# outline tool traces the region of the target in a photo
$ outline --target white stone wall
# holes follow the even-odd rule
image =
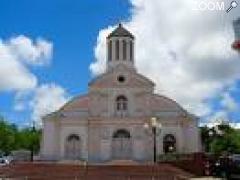
[[[194,121],[189,124],[189,125],[185,130],[184,128],[185,132],[185,139],[187,140],[185,144],[187,148],[187,152],[192,153],[199,152],[203,151],[202,150],[201,144],[200,131],[196,123],[198,122],[196,121]]]
[[[89,159],[90,162],[101,162],[108,161],[112,159],[112,139],[113,133],[119,129],[125,129],[129,131],[131,135],[132,145],[132,159],[140,161],[151,160],[153,156],[153,145],[152,136],[150,133],[143,129],[143,123],[139,123],[139,125],[135,125],[130,122],[128,126],[127,122],[123,124],[116,123],[113,119],[111,125],[99,125],[99,127],[95,125],[92,130],[88,131],[88,126],[81,124],[76,123],[74,124],[63,124],[60,126],[58,128],[59,133],[57,133],[56,126],[52,121],[48,121],[44,126],[44,141],[43,145],[42,152],[45,158],[52,159],[64,159],[65,147],[65,141],[68,136],[72,134],[78,135],[81,137],[82,147],[81,155],[82,159]],[[163,126],[157,137],[157,154],[163,154],[163,137],[167,134],[172,134],[176,139],[176,148],[177,153],[188,153],[199,152],[200,148],[199,143],[199,135],[198,128],[193,125],[188,127],[183,128],[179,125],[164,125],[163,122]],[[89,131],[90,135],[88,136]],[[90,150],[88,151],[89,146]]]
[[[58,143],[58,132],[59,128],[57,126],[56,122],[53,120],[44,120],[43,125],[42,143],[40,144],[42,145],[41,150],[41,155],[43,159],[44,159],[52,160],[59,159],[59,151],[57,141]]]

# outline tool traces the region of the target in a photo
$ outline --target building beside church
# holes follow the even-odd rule
[[[238,50],[236,51],[240,52],[240,16],[239,18],[233,21],[233,26],[235,37],[235,39],[232,45],[233,49]]]
[[[233,21],[233,26],[235,35],[235,39],[238,40],[240,39],[240,16],[239,18]]]
[[[154,117],[161,123],[162,127],[158,130],[156,140],[157,154],[163,154],[171,152],[182,153],[193,153],[201,151],[201,145],[198,127],[198,119],[189,113],[173,100],[162,95],[154,94],[154,90],[155,84],[149,79],[138,73],[135,64],[134,48],[135,44],[135,39],[133,35],[120,24],[107,38],[107,67],[105,72],[94,79],[89,84],[89,89],[88,93],[74,98],[57,111],[48,115],[43,118],[43,133],[41,147],[41,155],[42,159],[49,160],[77,159],[84,160],[91,162],[103,162],[121,159],[126,159],[140,161],[150,161],[153,157],[153,140],[151,132],[144,128],[144,124]]]

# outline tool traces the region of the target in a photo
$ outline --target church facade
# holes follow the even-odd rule
[[[41,147],[41,158],[47,160],[63,160],[67,159],[76,160],[85,160],[89,162],[103,162],[122,159],[141,161],[149,161],[153,159],[153,135],[150,129],[145,128],[144,124],[149,123],[150,119],[156,119],[161,126],[157,127],[156,138],[156,150],[158,155],[168,153],[193,153],[201,151],[201,145],[198,127],[198,120],[195,116],[190,114],[172,99],[154,93],[155,84],[150,80],[137,72],[135,65],[134,50],[135,37],[120,24],[107,38],[107,68],[105,72],[94,79],[89,83],[89,89],[88,93],[74,98],[57,111],[48,115],[43,118],[43,131]]]

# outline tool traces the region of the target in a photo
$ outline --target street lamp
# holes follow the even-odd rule
[[[34,147],[35,143],[34,145],[35,142],[35,138],[34,140],[35,136],[36,129],[35,125],[35,121],[34,120],[32,125],[31,132],[31,161],[35,160],[34,159]]]
[[[155,164],[157,160],[156,155],[157,157],[157,155],[156,138],[159,133],[160,133],[162,126],[162,125],[158,120],[156,117],[152,117],[149,122],[144,123],[143,127],[144,127],[145,130],[150,130],[151,134],[152,135],[154,144],[153,149],[153,158]]]
[[[172,146],[169,147],[169,152],[171,152],[172,153],[174,149],[174,147]]]

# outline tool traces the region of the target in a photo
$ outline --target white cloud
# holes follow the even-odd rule
[[[206,126],[210,128],[215,127],[220,124],[222,123],[213,123],[209,122],[211,123],[204,123],[200,124],[200,127]],[[229,123],[230,126],[235,129],[240,129],[240,123]]]
[[[90,69],[91,71],[94,75],[99,74],[105,71],[106,65],[106,47],[106,43],[105,39],[110,32],[115,28],[112,27],[107,27],[109,28],[100,31],[97,40],[97,45],[96,43],[94,54],[95,52],[95,56],[97,59],[97,61],[91,64],[90,65]]]
[[[218,124],[222,122],[223,121],[228,121],[229,120],[227,111],[221,110],[220,110],[216,112],[209,118],[210,121],[208,122],[217,123],[218,123]]]
[[[52,54],[52,43],[43,39],[37,39],[36,42],[25,36],[22,35],[15,37],[8,40],[4,41],[0,39],[0,91],[15,90],[23,90],[35,88],[37,84],[37,78],[30,70],[29,65],[35,66],[38,65],[43,65],[48,64],[51,58]]]
[[[238,103],[236,101],[230,94],[231,93],[224,93],[222,96],[221,104],[225,110],[227,110],[229,112],[233,112],[239,109]]]
[[[59,108],[68,100],[69,96],[64,89],[60,86],[52,83],[48,84],[39,85],[37,77],[31,71],[31,66],[41,66],[49,64],[52,56],[53,44],[50,42],[41,38],[39,38],[35,41],[26,36],[20,35],[21,36],[14,37],[4,41],[0,39],[0,91],[7,91],[11,90],[16,92],[14,99],[14,104],[13,109],[16,111],[30,111],[31,115],[31,119],[39,123],[42,116],[57,110]]]
[[[236,129],[240,129],[240,123],[230,123],[230,126]]]
[[[200,122],[200,126],[203,126],[214,127],[220,124],[222,124],[222,122],[229,122],[228,116],[228,112],[224,110],[219,110],[215,112],[214,112],[210,115],[206,121],[202,122]]]
[[[29,64],[40,65],[47,64],[51,58],[52,54],[52,44],[47,41],[43,39],[39,38],[35,42],[27,37],[20,35],[20,36],[13,38],[10,39],[8,43],[7,43],[11,53],[15,55],[15,57],[21,61],[22,61]]]
[[[57,110],[62,106],[68,101],[70,97],[69,96],[66,92],[61,86],[54,84],[44,84],[35,89],[33,96],[33,98],[30,103],[30,106],[32,110],[32,119],[36,121],[40,121],[43,116],[48,114]]]
[[[20,91],[16,93],[14,99],[14,104],[13,109],[16,111],[23,111],[27,109],[28,107],[27,103],[28,101],[29,96],[31,95],[30,92],[32,91]]]
[[[226,112],[222,111],[217,111],[210,119],[208,122],[204,122],[200,123],[200,127],[205,126],[209,127],[210,128],[215,127],[221,124],[226,123],[230,125],[231,127],[236,129],[240,129],[240,123],[238,122],[230,122],[230,121],[226,119],[228,115],[227,114]]]
[[[190,111],[198,115],[205,115],[210,114],[211,109],[205,100],[212,98],[222,91],[224,87],[232,85],[240,76],[240,62],[237,53],[231,50],[231,44],[234,37],[232,29],[232,20],[237,17],[238,13],[235,9],[227,15],[225,11],[193,11],[193,0],[183,0],[179,1],[173,0],[164,1],[158,0],[131,0],[132,8],[132,14],[129,21],[123,24],[136,35],[136,65],[139,71],[156,82],[157,87],[157,92],[164,94],[176,100]],[[100,31],[95,49],[96,61],[89,66],[94,75],[101,73],[105,70],[106,50],[106,36],[114,27],[108,27]],[[224,0],[226,7],[230,1]]]

